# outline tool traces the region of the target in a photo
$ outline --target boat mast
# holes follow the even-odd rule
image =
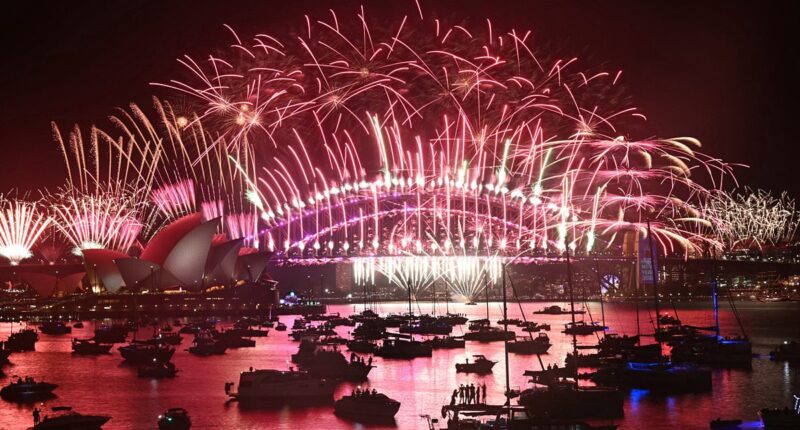
[[[603,295],[603,283],[598,262],[596,257],[596,253],[594,253],[593,258],[595,265],[595,271],[598,279],[599,293],[599,298],[601,310],[601,323],[604,328],[606,327],[605,320],[604,306]],[[605,328],[603,331],[603,335],[605,338]]]
[[[432,316],[435,317],[436,315],[436,299],[435,282],[431,283],[431,289],[433,298],[432,305]]]
[[[572,332],[572,336],[573,354],[576,358],[578,353],[577,346],[577,341],[576,334],[574,329],[576,321],[575,322],[575,317],[574,294],[572,282],[572,274],[570,257],[569,250],[569,244],[565,248],[567,272],[567,280],[569,297],[570,299],[571,321],[573,329]],[[577,375],[577,365],[575,369]]]
[[[486,319],[490,324],[489,307],[489,280],[487,271],[484,269],[485,290],[486,296]]]
[[[649,216],[647,222],[648,242],[651,265],[652,279],[654,291],[654,301],[656,317],[656,340],[660,346],[661,344],[660,338],[658,335],[660,332],[660,316],[659,303],[658,282],[656,262],[656,255],[657,251],[653,244],[652,235]]]
[[[715,250],[712,249],[712,265],[711,276],[712,298],[713,308],[714,312],[715,326],[715,334],[718,339],[720,335],[719,313],[718,292],[717,288],[716,259],[716,255]]]
[[[504,340],[505,373],[506,397],[506,401],[505,406],[510,406],[510,385],[508,345],[508,339],[507,335],[508,331],[507,304],[506,279],[506,265],[503,263],[502,270],[502,277],[503,275],[502,286],[503,312]],[[510,423],[511,413],[509,408],[509,421]]]

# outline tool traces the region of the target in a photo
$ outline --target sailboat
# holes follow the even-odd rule
[[[464,339],[468,341],[488,342],[499,341],[507,341],[515,339],[515,333],[496,327],[492,327],[489,317],[489,297],[488,284],[485,289],[486,295],[486,319],[474,320],[470,322],[469,327],[470,331],[464,334]]]
[[[666,359],[660,352],[660,341],[658,361],[641,362],[630,359],[621,363],[602,367],[591,377],[597,384],[651,389],[663,392],[683,392],[706,391],[711,390],[711,370],[699,367],[691,363],[677,364]],[[656,262],[657,250],[653,244],[649,219],[647,225],[648,239],[650,250],[652,277],[654,292],[655,314],[659,316],[658,276]],[[660,332],[660,319],[655,317],[656,327],[656,332]]]
[[[724,337],[720,336],[719,312],[719,301],[717,283],[716,270],[713,270],[711,280],[712,296],[715,324],[712,328],[715,334],[709,336],[699,335],[693,336],[671,343],[672,349],[671,353],[673,360],[681,362],[691,362],[712,365],[749,367],[752,363],[752,345],[746,335],[731,337]],[[728,297],[733,312],[742,333],[745,333],[735,305],[732,299]]]
[[[623,399],[619,391],[614,389],[591,387],[579,387],[575,384],[562,384],[553,380],[545,389],[533,391],[527,390],[520,395],[519,406],[511,405],[511,398],[518,395],[510,390],[508,346],[509,340],[505,341],[505,366],[506,402],[501,405],[488,404],[485,395],[482,404],[450,404],[442,407],[442,416],[447,419],[447,430],[471,430],[479,428],[516,429],[524,430],[579,429],[616,429],[616,425],[596,427],[577,420],[577,418],[621,417],[623,413],[622,407]],[[503,266],[503,311],[504,331],[508,331],[505,266]],[[560,372],[567,372],[568,369],[542,370],[550,378]],[[481,417],[495,417],[485,422],[481,421]],[[429,419],[429,427],[431,422],[429,416],[422,416]]]
[[[597,387],[579,386],[578,381],[577,367],[561,368],[556,367],[539,371],[526,371],[525,375],[531,377],[532,387],[520,392],[518,402],[534,415],[563,419],[592,418],[618,418],[623,416],[623,395],[618,389],[609,387]],[[575,325],[575,304],[569,250],[569,246],[565,249],[567,272],[567,282],[570,299],[570,312],[572,324]],[[573,356],[578,354],[576,334],[572,332]]]

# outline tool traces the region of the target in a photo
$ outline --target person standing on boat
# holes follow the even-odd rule
[[[488,402],[487,401],[486,399],[487,393],[487,388],[485,382],[482,385],[481,390],[482,388],[482,395],[484,403]]]
[[[33,414],[33,416],[34,426],[38,425],[40,421],[40,411],[39,409],[35,407],[32,414]]]
[[[459,390],[459,403],[463,404],[464,403],[465,393],[465,388],[463,384],[461,384],[458,390]]]
[[[458,389],[454,389],[454,390],[451,397],[451,401],[450,405],[452,406],[455,405],[456,399],[458,395]]]

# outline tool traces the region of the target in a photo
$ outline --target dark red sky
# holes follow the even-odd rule
[[[648,115],[651,134],[662,136],[695,136],[704,143],[705,151],[731,162],[750,164],[751,168],[737,170],[740,182],[756,187],[788,191],[800,198],[800,181],[796,181],[798,161],[793,137],[798,126],[798,25],[800,14],[786,2],[728,1],[595,1],[591,2],[489,1],[458,1],[422,2],[424,11],[482,22],[488,16],[498,25],[533,29],[536,38],[556,48],[561,56],[574,55],[624,71],[624,78],[637,105]],[[102,121],[115,107],[135,102],[147,105],[153,90],[147,83],[166,80],[181,73],[174,59],[186,53],[201,56],[228,44],[228,34],[221,25],[227,22],[242,33],[273,32],[289,23],[300,25],[306,12],[320,14],[331,7],[344,14],[364,3],[369,14],[379,12],[388,1],[345,2],[341,1],[170,1],[82,1],[22,2],[15,6],[4,4],[0,29],[3,57],[0,72],[0,144],[3,150],[0,171],[0,192],[15,188],[26,190],[59,184],[63,177],[62,163],[48,125],[54,119],[65,129],[76,123],[86,126]],[[395,1],[404,12],[413,12],[413,2]]]

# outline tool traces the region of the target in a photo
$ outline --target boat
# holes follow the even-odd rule
[[[3,399],[11,401],[24,402],[39,400],[53,396],[52,392],[58,387],[58,385],[42,381],[36,382],[31,376],[23,378],[19,378],[0,389],[0,395]]]
[[[153,362],[142,365],[136,370],[139,377],[161,378],[172,377],[176,376],[178,370],[172,362],[164,362],[156,360],[153,360]]]
[[[241,335],[239,331],[233,330],[227,330],[222,332],[215,332],[213,336],[217,341],[222,343],[225,348],[231,348],[256,347],[256,340],[246,338]]]
[[[545,331],[549,331],[551,328],[549,324],[539,324],[535,322],[531,321],[526,321],[518,325],[523,331],[530,332]]]
[[[548,335],[545,333],[539,333],[536,338],[519,337],[512,341],[508,341],[508,351],[513,353],[524,354],[546,354],[551,345]]]
[[[504,330],[498,327],[493,327],[485,326],[476,330],[468,332],[463,335],[464,339],[469,341],[488,342],[511,340],[515,339],[515,335],[514,332]]]
[[[210,330],[201,330],[195,337],[192,346],[187,350],[192,354],[201,356],[218,355],[225,354],[226,346],[222,341],[214,339],[213,334]]]
[[[42,323],[39,327],[39,331],[44,334],[51,335],[59,335],[68,334],[72,332],[72,328],[67,325],[63,322],[59,321],[49,321]]]
[[[6,349],[5,346],[4,342],[0,342],[0,364],[9,362],[8,361],[10,354],[15,351],[13,351],[9,349]]]
[[[162,332],[154,335],[148,342],[156,344],[169,345],[175,346],[182,343],[182,336],[178,333],[166,333],[162,331]]]
[[[45,415],[43,420],[29,429],[35,430],[92,430],[101,429],[103,425],[109,421],[112,417],[97,415],[85,415],[73,411],[71,407],[63,406],[51,408],[53,415]]]
[[[502,429],[507,430],[616,430],[618,426],[613,424],[597,425],[578,420],[543,416],[538,416],[532,413],[526,407],[509,405],[465,404],[443,406],[441,413],[446,420],[446,430]],[[431,419],[430,416],[421,416],[428,420],[428,428],[434,428],[435,419]]]
[[[533,386],[520,392],[518,400],[518,404],[525,407],[533,416],[545,416],[556,419],[620,418],[624,415],[623,408],[624,395],[616,388],[579,386],[576,381],[569,379],[574,376],[574,370],[565,368],[556,368],[555,371],[534,371],[524,372],[528,376],[539,374],[533,380]]]
[[[441,315],[437,317],[440,321],[446,322],[452,325],[461,325],[467,323],[468,319],[464,314],[445,313],[445,315]]]
[[[347,341],[346,345],[348,350],[350,351],[362,353],[374,353],[378,350],[378,345],[374,342],[367,340],[356,339]]]
[[[414,341],[411,336],[393,333],[389,333],[390,337],[384,340],[379,348],[376,350],[375,355],[385,358],[410,359],[418,357],[432,357],[432,347],[428,344],[418,341]]]
[[[538,311],[534,311],[533,314],[559,315],[566,314],[584,314],[586,310],[569,310],[563,309],[557,305],[552,305]]]
[[[709,426],[711,430],[738,430],[743,421],[739,419],[724,419],[718,418],[709,422]]]
[[[621,391],[612,387],[588,387],[578,385],[577,367],[565,368],[554,367],[545,369],[540,360],[543,369],[539,371],[526,371],[523,375],[531,377],[532,386],[520,392],[517,402],[526,408],[528,413],[535,417],[546,417],[550,419],[568,420],[594,418],[619,418],[623,416],[623,395]],[[570,310],[566,313],[571,316],[571,324],[575,327],[575,303],[569,250],[568,246],[565,251]],[[577,354],[576,332],[572,331],[573,354]],[[555,309],[551,307],[544,310],[554,312],[561,309]]]
[[[255,403],[267,406],[276,405],[299,400],[331,400],[338,381],[331,379],[316,377],[307,371],[290,370],[286,371],[271,369],[254,369],[247,371],[241,372],[237,391],[232,391],[234,384],[230,382],[226,383],[225,388],[228,396],[242,403]]]
[[[426,340],[422,342],[429,345],[430,345],[432,349],[448,349],[465,348],[465,339],[462,337],[449,336],[441,337],[436,336]]]
[[[154,361],[168,362],[171,358],[175,351],[175,349],[169,346],[155,345],[143,343],[133,343],[117,348],[125,361],[133,364],[144,363],[149,363]]]
[[[191,420],[187,411],[183,408],[170,408],[158,417],[158,430],[189,430],[191,427]]]
[[[358,389],[348,396],[344,396],[335,402],[334,409],[336,415],[358,422],[377,422],[392,421],[399,410],[401,403],[375,390],[363,390]]]
[[[287,325],[281,322],[278,322],[275,326],[275,330],[278,331],[286,331],[287,329]]]
[[[794,394],[794,407],[790,408],[772,409],[768,408],[760,410],[760,415],[764,430],[787,430],[800,428],[800,396]]]
[[[748,338],[738,337],[704,336],[671,343],[671,359],[676,362],[689,362],[710,365],[737,366],[750,366],[752,361],[752,345]]]
[[[28,351],[34,351],[36,342],[38,341],[38,334],[34,329],[26,328],[10,335],[8,339],[4,343],[3,348],[9,350],[17,352]]]
[[[108,354],[113,346],[113,344],[103,344],[90,339],[80,339],[72,338],[72,347],[73,353],[80,355],[95,355]]]
[[[774,360],[796,361],[800,361],[800,343],[793,341],[784,341],[782,344],[778,345],[775,349],[770,352],[770,358]]]
[[[608,328],[603,326],[596,322],[591,322],[587,324],[585,321],[579,321],[575,322],[572,322],[565,324],[565,329],[561,332],[566,334],[585,335],[589,335],[598,332],[606,330]]]
[[[128,333],[128,328],[124,325],[115,324],[110,326],[104,325],[96,329],[94,333],[94,340],[101,343],[125,343]]]
[[[611,365],[598,369],[591,379],[598,384],[638,388],[644,388],[666,393],[681,392],[697,392],[710,391],[712,382],[710,369],[702,368],[690,363],[679,364],[661,360],[657,362],[626,362],[621,365]]]
[[[448,323],[429,318],[425,318],[417,321],[409,322],[399,327],[399,332],[403,333],[416,334],[447,335],[448,335],[452,332],[453,326]]]
[[[72,327],[75,328],[80,329],[84,328],[84,325],[82,321],[78,321],[74,323],[73,323]]]
[[[483,355],[473,355],[474,360],[471,364],[468,357],[464,363],[456,363],[455,366],[458,373],[468,373],[487,374],[492,372],[492,368],[498,362],[489,360]]]

